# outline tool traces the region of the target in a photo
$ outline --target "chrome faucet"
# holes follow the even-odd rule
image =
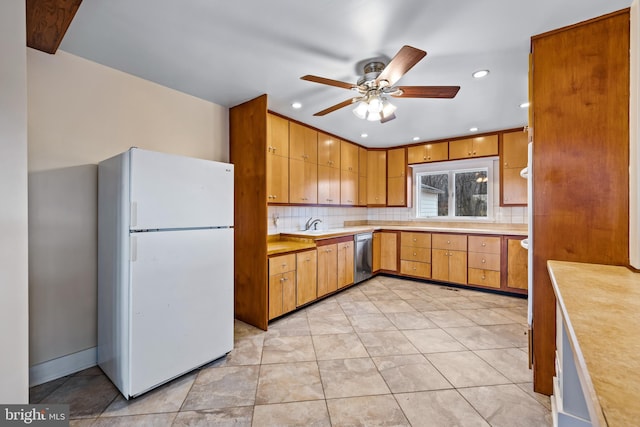
[[[312,216],[311,218],[310,218],[306,221],[304,232],[312,228],[310,227],[314,227],[314,230],[317,230],[317,224],[323,222],[318,218],[314,220]]]

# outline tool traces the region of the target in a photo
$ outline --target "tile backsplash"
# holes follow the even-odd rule
[[[318,229],[329,229],[343,227],[345,221],[410,221],[415,220],[413,208],[375,208],[357,207],[279,206],[269,206],[267,219],[268,229],[268,234],[275,234],[303,230],[306,222],[311,217],[320,219],[322,223],[318,224]],[[494,206],[494,217],[492,223],[527,224],[527,207],[504,207]]]

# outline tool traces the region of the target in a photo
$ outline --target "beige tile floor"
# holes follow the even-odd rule
[[[31,388],[31,403],[70,403],[72,426],[434,426],[550,426],[551,422],[549,398],[532,392],[531,371],[527,368],[526,299],[388,277],[378,276],[274,322],[266,333],[236,320],[234,350],[227,356],[135,399],[126,402],[98,367]]]

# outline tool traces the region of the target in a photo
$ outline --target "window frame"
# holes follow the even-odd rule
[[[495,187],[493,178],[497,176],[494,170],[494,163],[498,158],[497,156],[440,162],[411,165],[413,178],[413,195],[414,199],[413,218],[417,220],[442,221],[470,221],[474,222],[485,221],[494,221],[494,198],[498,196],[494,191]],[[479,169],[486,169],[487,175],[487,216],[455,216],[455,173],[468,172],[474,172]],[[420,205],[419,190],[420,174],[431,173],[439,174],[448,173],[449,194],[448,207],[449,214],[446,216],[437,216],[425,217],[419,216]]]

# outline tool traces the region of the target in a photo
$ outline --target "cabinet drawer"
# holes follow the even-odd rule
[[[501,241],[500,237],[474,236],[468,236],[468,250],[471,252],[480,252],[485,253],[500,254]]]
[[[431,263],[431,248],[425,248],[406,246],[401,246],[401,259],[406,260]]]
[[[401,260],[401,273],[403,274],[425,278],[431,278],[431,264],[422,262],[418,262],[403,260]]]
[[[439,249],[446,249],[458,251],[467,251],[467,235],[447,234],[432,234],[432,247]]]
[[[282,255],[269,258],[269,275],[273,275],[290,271],[294,271],[296,268],[296,254],[288,254],[286,255]]]
[[[495,288],[500,288],[500,271],[495,271],[472,268],[468,268],[468,282],[469,284],[485,286]]]
[[[473,268],[489,270],[500,271],[500,255],[498,254],[483,253],[473,252],[468,252],[468,264],[469,268]]]
[[[431,248],[431,234],[429,233],[405,232],[401,232],[401,245],[406,246],[427,248]]]

